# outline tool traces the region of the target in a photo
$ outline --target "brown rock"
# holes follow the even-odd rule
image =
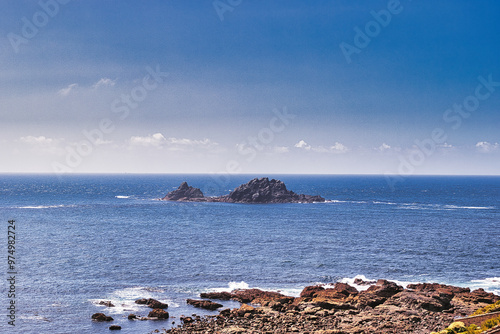
[[[471,289],[467,288],[463,288],[435,283],[421,283],[417,284],[408,284],[407,289],[418,291],[427,292],[432,292],[434,291],[450,293],[454,294],[463,293],[469,293]]]
[[[403,287],[396,284],[396,283],[381,279],[377,281],[376,285],[373,285],[369,287],[366,291],[366,293],[370,293],[380,297],[387,298],[389,298],[398,293],[402,291],[403,291]]]
[[[168,308],[168,304],[164,303],[161,302],[155,299],[151,298],[147,299],[143,298],[135,301],[136,304],[146,305],[151,308],[165,309]]]
[[[350,284],[343,283],[337,282],[339,283],[335,283],[333,290],[338,292],[346,296],[353,295],[357,295],[358,293],[357,289],[349,285]]]
[[[243,290],[237,290],[233,291],[231,299],[238,301],[242,303],[260,303],[264,301],[273,301],[287,296],[277,292],[263,291],[259,289],[245,289]]]
[[[222,304],[216,303],[209,300],[199,300],[187,299],[187,304],[191,305],[195,307],[201,308],[209,310],[215,310],[223,306]]]
[[[129,314],[128,316],[128,320],[132,320],[137,319],[137,316],[134,314]]]
[[[154,309],[164,309],[168,308],[168,304],[160,302],[160,301],[150,298],[148,301],[147,306]]]
[[[227,292],[211,292],[209,293],[201,293],[200,296],[201,298],[212,299],[225,300],[229,300],[231,299],[233,295],[231,293]]]
[[[109,330],[120,330],[122,329],[121,326],[117,325],[113,325],[109,327]]]
[[[113,318],[102,313],[96,313],[91,316],[92,320],[100,322],[107,321],[111,321],[115,320]]]
[[[305,298],[312,298],[316,296],[318,292],[325,290],[323,287],[319,286],[306,286],[302,291],[300,295],[300,297]]]
[[[237,311],[238,316],[243,317],[248,313],[248,314],[252,314],[255,312],[255,308],[247,304],[242,304],[240,308]]]
[[[114,307],[115,305],[110,302],[112,301],[99,301],[99,305],[103,305],[109,307]]]
[[[189,317],[181,317],[180,320],[185,323],[192,323],[194,321],[193,318]]]
[[[153,309],[153,310],[149,312],[148,317],[160,319],[168,319],[170,314],[162,309]]]
[[[359,278],[355,278],[354,280],[354,284],[361,286],[363,286],[372,285],[376,283],[376,281],[365,281]]]

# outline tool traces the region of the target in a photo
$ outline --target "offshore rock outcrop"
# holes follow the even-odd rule
[[[500,296],[479,289],[471,292],[468,288],[462,288],[439,284],[412,284],[405,288],[395,283],[384,280],[379,280],[364,291],[359,291],[348,284],[338,283],[332,288],[317,286],[306,287],[298,297],[287,297],[275,292],[267,292],[256,289],[238,290],[231,292],[201,294],[202,298],[239,300],[243,303],[240,308],[221,310],[218,315],[196,319],[179,327],[163,331],[161,333],[271,333],[360,334],[377,333],[382,334],[399,333],[427,334],[433,331],[443,329],[453,322],[455,317],[462,317],[470,314],[479,308],[499,300]]]
[[[266,176],[266,178],[256,178],[234,189],[230,194],[217,197],[205,197],[200,189],[189,186],[186,182],[183,182],[178,189],[168,193],[162,200],[197,202],[217,202],[234,203],[257,204],[284,203],[304,203],[323,202],[326,200],[320,196],[314,196],[302,194],[297,194],[287,189],[285,185],[282,181],[273,179],[269,180]]]

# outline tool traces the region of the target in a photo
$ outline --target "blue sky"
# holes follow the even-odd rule
[[[500,4],[496,1],[314,1],[160,1],[91,1],[43,0],[39,1],[4,1],[0,13],[0,172],[122,172],[193,173],[226,172],[256,173],[471,174],[500,174],[500,23],[498,19]],[[352,47],[347,54],[342,45]]]

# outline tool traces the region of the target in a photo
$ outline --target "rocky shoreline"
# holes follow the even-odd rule
[[[188,185],[187,182],[183,182],[177,189],[168,193],[162,200],[190,202],[216,202],[233,203],[256,204],[296,203],[302,203],[325,202],[323,197],[316,195],[316,196],[301,194],[297,194],[292,191],[288,190],[283,182],[279,180],[264,178],[256,178],[236,188],[230,194],[217,197],[205,197],[201,190]]]
[[[256,289],[236,290],[232,292],[208,293],[199,295],[202,299],[191,303],[213,307],[212,300],[235,300],[242,303],[240,308],[220,310],[218,315],[192,318],[188,317],[181,318],[182,324],[175,328],[161,331],[172,334],[189,333],[299,333],[332,334],[405,333],[428,334],[433,331],[440,331],[452,323],[456,318],[468,316],[478,309],[496,302],[500,300],[500,296],[486,292],[481,289],[475,290],[440,284],[410,284],[406,288],[386,280],[379,280],[375,282],[356,282],[360,284],[366,283],[369,287],[363,291],[359,291],[354,287],[344,283],[337,283],[333,286],[307,286],[298,297],[289,297],[276,292],[269,292]]]

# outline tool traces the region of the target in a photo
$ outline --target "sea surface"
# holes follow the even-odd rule
[[[393,280],[401,284],[413,282],[437,282],[500,293],[500,177],[420,176],[407,177],[392,190],[383,176],[331,176],[265,175],[284,181],[288,189],[301,193],[324,196],[326,203],[253,205],[218,203],[177,203],[157,200],[184,181],[201,189],[209,196],[221,195],[259,175],[216,176],[210,175],[72,175],[61,177],[53,175],[0,175],[0,198],[2,279],[0,333],[109,333],[110,323],[96,323],[90,320],[93,313],[102,312],[116,319],[111,323],[122,326],[122,333],[149,333],[154,330],[179,325],[181,315],[218,313],[199,310],[185,304],[186,298],[198,298],[201,291],[229,291],[234,288],[260,288],[297,296],[305,286],[317,283],[352,282],[355,277]],[[15,327],[8,325],[7,224],[12,218],[15,222],[16,316]],[[133,303],[138,298],[155,298],[169,304],[170,319],[166,321],[128,321],[127,314],[147,315],[149,308]],[[112,309],[97,304],[102,300],[116,304]],[[238,307],[237,302],[224,302],[225,307]]]

